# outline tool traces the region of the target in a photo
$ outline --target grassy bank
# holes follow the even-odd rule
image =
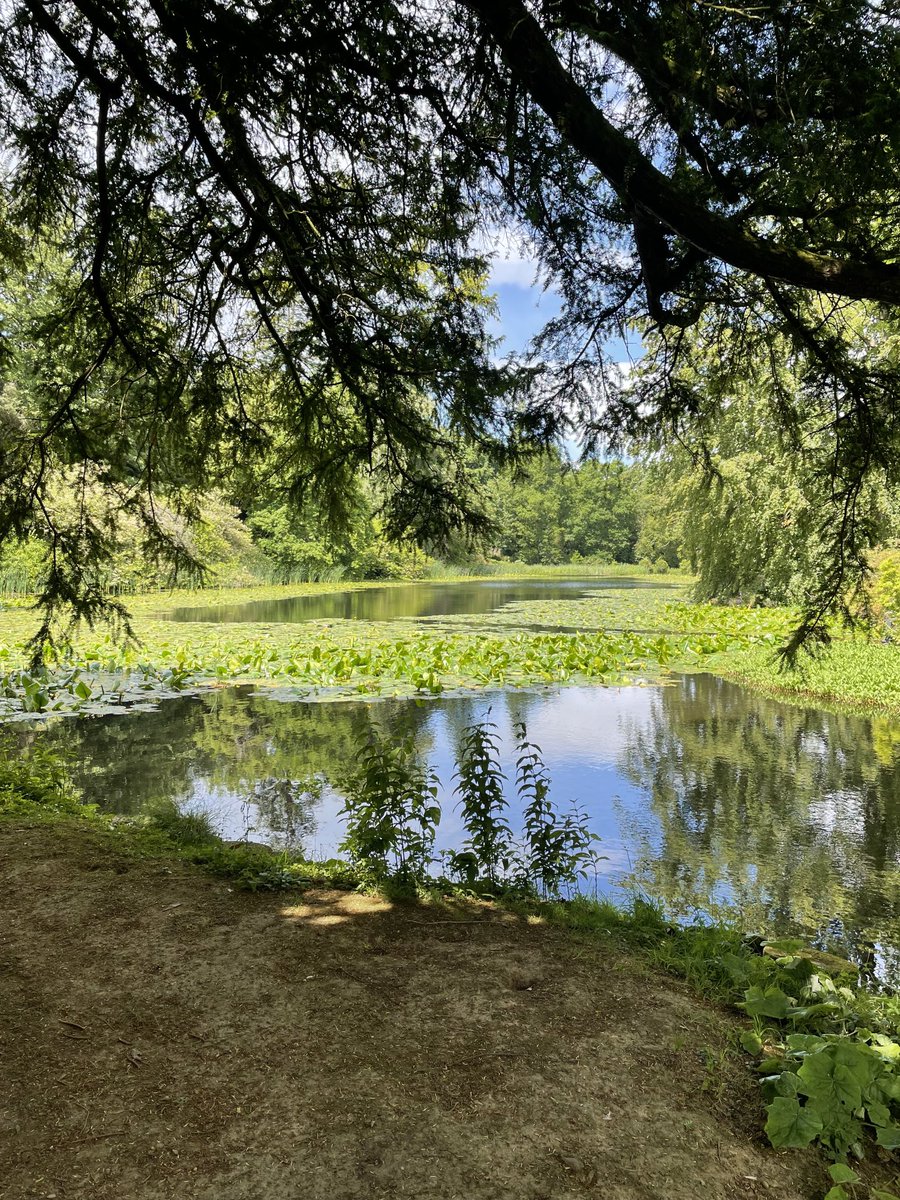
[[[777,698],[799,703],[813,703],[821,706],[900,713],[900,646],[880,643],[876,638],[860,638],[836,639],[828,650],[814,657],[802,657],[795,669],[786,670],[772,653],[759,648],[736,650],[710,659],[707,668],[734,681]]]

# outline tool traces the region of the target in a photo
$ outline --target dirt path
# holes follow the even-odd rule
[[[469,913],[470,923],[451,923],[431,910],[338,893],[297,896],[246,895],[189,868],[129,859],[101,832],[19,825],[0,825],[0,1197],[108,1200],[343,1200],[358,1197],[398,1200],[500,1200],[764,1197],[805,1200],[822,1195],[823,1172],[810,1156],[774,1153],[762,1144],[757,1087],[738,1059],[724,1057],[732,1030],[726,1018],[633,959],[512,916]],[[725,1062],[723,1087],[706,1064]]]

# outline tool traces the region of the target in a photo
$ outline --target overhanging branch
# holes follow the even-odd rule
[[[461,0],[496,45],[510,73],[523,86],[573,148],[592,164],[631,209],[638,205],[666,227],[707,254],[738,269],[814,291],[891,304],[900,303],[900,268],[884,263],[863,263],[785,246],[749,232],[736,219],[709,210],[653,164],[636,143],[610,122],[562,64],[549,38],[521,0]]]

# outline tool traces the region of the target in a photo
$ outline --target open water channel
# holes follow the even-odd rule
[[[225,836],[300,847],[314,856],[334,856],[341,839],[342,778],[371,734],[412,734],[442,782],[439,849],[460,845],[462,832],[453,797],[455,755],[466,725],[487,718],[497,723],[503,770],[514,777],[512,725],[522,720],[545,756],[558,806],[575,801],[588,813],[603,856],[586,882],[587,890],[617,897],[634,890],[660,900],[680,920],[736,912],[744,925],[821,939],[861,958],[883,979],[900,979],[900,722],[877,716],[841,715],[778,703],[710,675],[696,674],[644,686],[515,690],[422,700],[324,703],[280,702],[251,687],[236,688],[166,701],[155,711],[60,721],[19,730],[21,740],[44,739],[67,758],[87,798],[114,812],[134,813],[159,796],[210,813]],[[313,600],[348,606],[362,620],[436,613],[489,611],[512,600],[574,594],[598,586],[597,581],[397,588],[276,602],[280,617],[249,604],[226,617],[222,610],[199,610],[189,619],[303,620],[328,616]]]

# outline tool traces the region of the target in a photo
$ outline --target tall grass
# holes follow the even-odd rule
[[[272,586],[312,583],[335,583],[344,581],[348,576],[346,569],[339,565],[302,568],[298,567],[287,570],[271,563],[256,572],[256,578],[246,586],[257,586],[261,584]],[[220,582],[217,586],[223,586]]]
[[[28,596],[33,594],[35,589],[35,583],[31,572],[14,569],[0,569],[0,596],[5,597],[19,598]]]
[[[649,571],[637,564],[580,562],[553,564],[530,564],[509,561],[459,565],[443,563],[438,561],[428,567],[425,577],[429,580],[450,580],[462,578],[563,578],[567,577],[588,578],[599,578],[645,577],[686,579],[691,577],[689,573],[679,569],[671,569],[664,577]]]

